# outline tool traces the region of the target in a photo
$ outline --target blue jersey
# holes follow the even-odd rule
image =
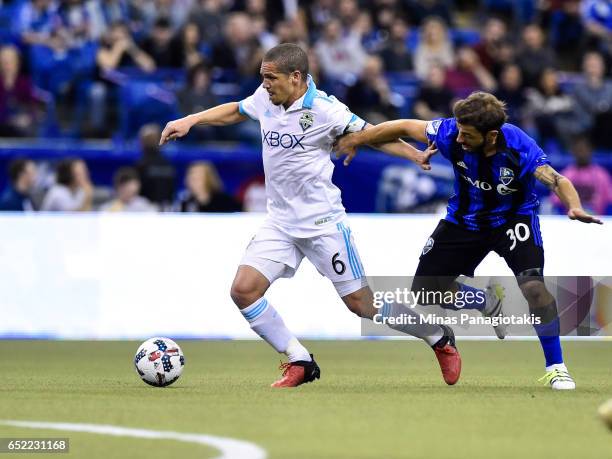
[[[535,216],[539,203],[535,188],[535,179],[533,174],[536,168],[549,163],[547,156],[534,140],[517,127],[508,123],[503,125],[498,139],[499,149],[497,153],[489,157],[485,157],[480,153],[465,151],[456,141],[458,130],[455,118],[432,120],[427,125],[426,133],[429,140],[435,142],[440,153],[452,163],[455,175],[454,194],[450,197],[445,219],[473,231],[498,227],[504,224],[516,214]]]

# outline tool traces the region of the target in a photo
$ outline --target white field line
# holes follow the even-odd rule
[[[166,439],[205,445],[218,449],[222,454],[214,459],[265,459],[267,455],[266,451],[255,444],[237,439],[201,434],[183,433],[168,431],[160,431],[131,428],[109,425],[91,424],[44,422],[8,420],[0,420],[0,424],[17,427],[91,433],[105,435],[153,439]]]

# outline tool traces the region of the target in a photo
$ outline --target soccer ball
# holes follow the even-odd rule
[[[134,364],[137,372],[144,382],[150,385],[158,387],[165,387],[175,382],[180,376],[183,370],[185,362],[184,356],[182,351],[176,343],[170,339],[161,337],[156,337],[148,340],[140,345],[134,359]]]

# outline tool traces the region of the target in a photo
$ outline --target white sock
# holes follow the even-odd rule
[[[240,311],[249,323],[251,328],[263,339],[271,345],[277,352],[286,354],[290,362],[302,360],[305,361],[311,361],[310,355],[306,348],[302,345],[286,326],[280,315],[266,299],[262,297],[247,307]]]
[[[438,342],[444,335],[443,329],[438,325],[425,323],[421,323],[419,314],[409,308],[399,304],[393,303],[385,303],[380,310],[380,314],[384,317],[398,317],[415,316],[415,324],[394,324],[388,323],[387,326],[402,333],[417,337],[422,339],[432,346]]]
[[[554,364],[550,366],[547,366],[545,369],[546,372],[552,371],[556,369],[558,370],[567,372],[568,371],[566,365],[563,363],[559,363],[561,364]]]

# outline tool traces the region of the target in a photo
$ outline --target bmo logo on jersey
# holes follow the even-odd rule
[[[461,174],[462,177],[471,185],[484,191],[489,191],[493,190],[493,186],[487,182],[481,181],[478,179],[474,180],[466,175]],[[513,189],[502,183],[500,183],[495,187],[495,191],[496,191],[501,195],[507,195],[512,193],[518,191],[517,189]]]
[[[277,147],[281,147],[285,149],[294,149],[301,148],[302,150],[306,150],[302,143],[306,135],[283,134],[276,131],[268,131],[262,130],[262,139],[269,147],[273,148]]]

